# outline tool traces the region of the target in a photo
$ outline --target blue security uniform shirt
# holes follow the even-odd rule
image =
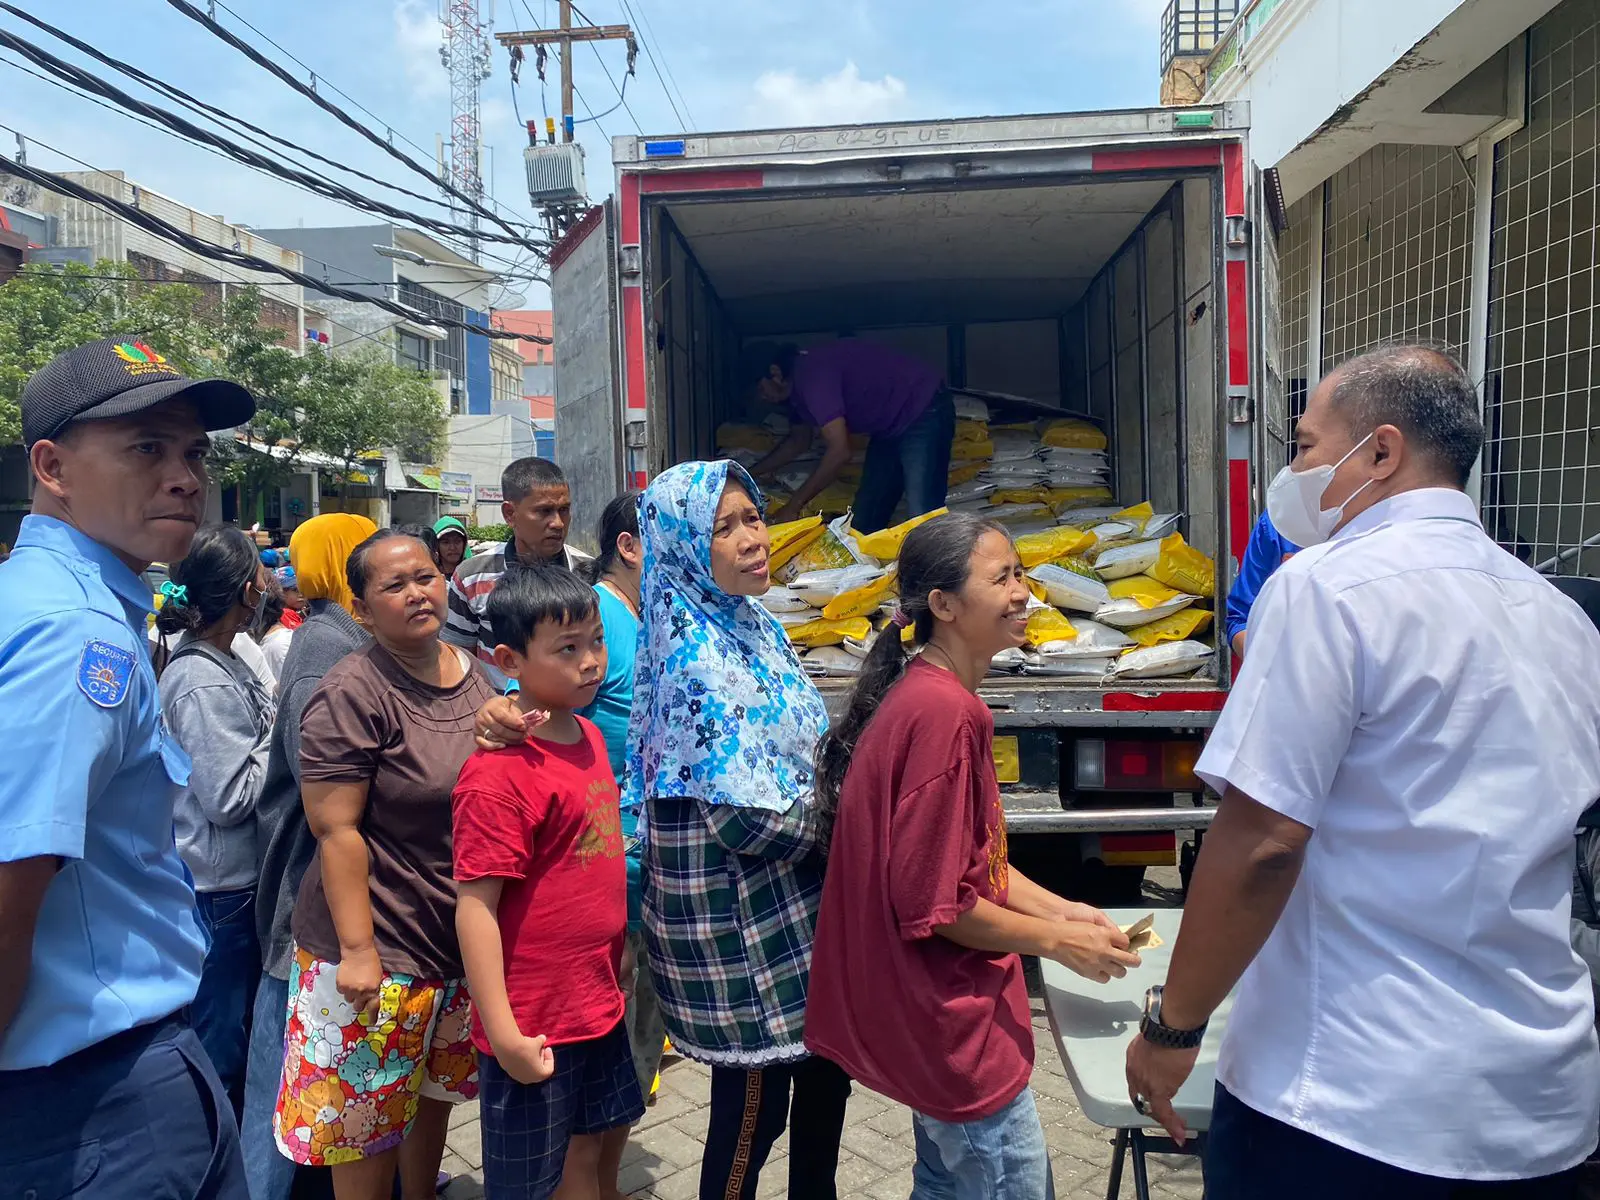
[[[603,626],[608,658],[607,672],[593,702],[579,713],[594,723],[604,738],[612,771],[620,787],[627,760],[627,736],[632,704],[635,661],[639,622],[627,605],[607,588],[597,584],[595,590]],[[640,872],[641,849],[637,836],[638,812],[625,806],[621,814],[621,829],[626,850],[629,928],[639,928],[641,908]]]
[[[1225,630],[1226,639],[1231,643],[1236,634],[1246,629],[1250,612],[1263,585],[1288,556],[1298,552],[1300,548],[1284,539],[1264,511],[1253,529],[1233,584],[1227,596]]]
[[[0,1040],[0,1071],[46,1066],[130,1028],[167,1017],[194,1000],[206,949],[191,885],[174,845],[173,807],[190,762],[176,742],[164,735],[156,680],[146,646],[146,623],[153,606],[148,588],[110,550],[53,517],[27,516],[12,555],[0,572],[0,726],[6,734],[0,765],[0,863],[53,855],[63,861],[45,894],[34,937],[29,978],[20,1009]]]

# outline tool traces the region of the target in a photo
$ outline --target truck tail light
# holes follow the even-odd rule
[[[1169,741],[1080,739],[1075,742],[1074,782],[1077,789],[1083,791],[1199,792],[1204,786],[1193,771],[1202,747],[1198,740],[1175,740]]]

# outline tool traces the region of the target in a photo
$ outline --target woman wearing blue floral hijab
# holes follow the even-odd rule
[[[769,546],[761,493],[742,466],[723,461],[683,463],[659,475],[639,499],[644,574],[625,802],[644,806],[643,925],[661,1007],[675,1051],[713,1067],[710,1123],[700,1182],[700,1200],[750,1200],[773,1142],[790,1126],[789,1195],[797,1200],[831,1199],[850,1081],[836,1065],[807,1055],[802,1039],[814,924],[821,897],[826,830],[813,799],[815,745],[827,726],[826,710],[776,621],[752,599],[769,590]]]

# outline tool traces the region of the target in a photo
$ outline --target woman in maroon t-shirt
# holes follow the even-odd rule
[[[1105,913],[1054,895],[1009,867],[1002,807],[992,759],[993,716],[975,693],[996,652],[1023,644],[1029,595],[1018,556],[1004,527],[970,514],[951,513],[916,528],[905,541],[899,561],[900,612],[869,653],[846,716],[824,739],[819,752],[819,801],[836,815],[813,958],[805,1037],[807,1048],[843,1066],[853,1079],[914,1109],[918,1154],[913,1195],[1043,1200],[1050,1188],[1049,1159],[1030,1089],[1034,1040],[1020,954],[1051,958],[1102,982],[1140,961]],[[911,624],[919,652],[909,658],[899,632]]]

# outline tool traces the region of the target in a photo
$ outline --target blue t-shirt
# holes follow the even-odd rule
[[[633,695],[635,661],[639,622],[627,605],[604,585],[596,584],[594,588],[603,625],[608,657],[606,674],[594,701],[578,714],[595,723],[605,742],[612,771],[621,789],[627,758],[627,738]],[[626,849],[628,892],[628,917],[630,929],[637,929],[640,921],[640,870],[641,848],[637,835],[639,813],[624,805],[621,815],[621,828]]]
[[[1288,541],[1276,530],[1264,511],[1253,529],[1226,602],[1225,636],[1229,642],[1241,631],[1246,629],[1251,609],[1262,587],[1266,581],[1290,555],[1298,552],[1299,547]]]
[[[190,759],[166,731],[145,635],[152,597],[144,583],[107,548],[53,517],[27,516],[10,559],[0,569],[0,700],[10,752],[0,758],[0,863],[53,855],[62,863],[45,892],[33,940],[30,971],[19,1010],[0,1040],[0,1071],[48,1066],[130,1028],[167,1017],[193,1001],[206,951],[191,884],[174,845],[173,809],[180,789],[189,779]]]

